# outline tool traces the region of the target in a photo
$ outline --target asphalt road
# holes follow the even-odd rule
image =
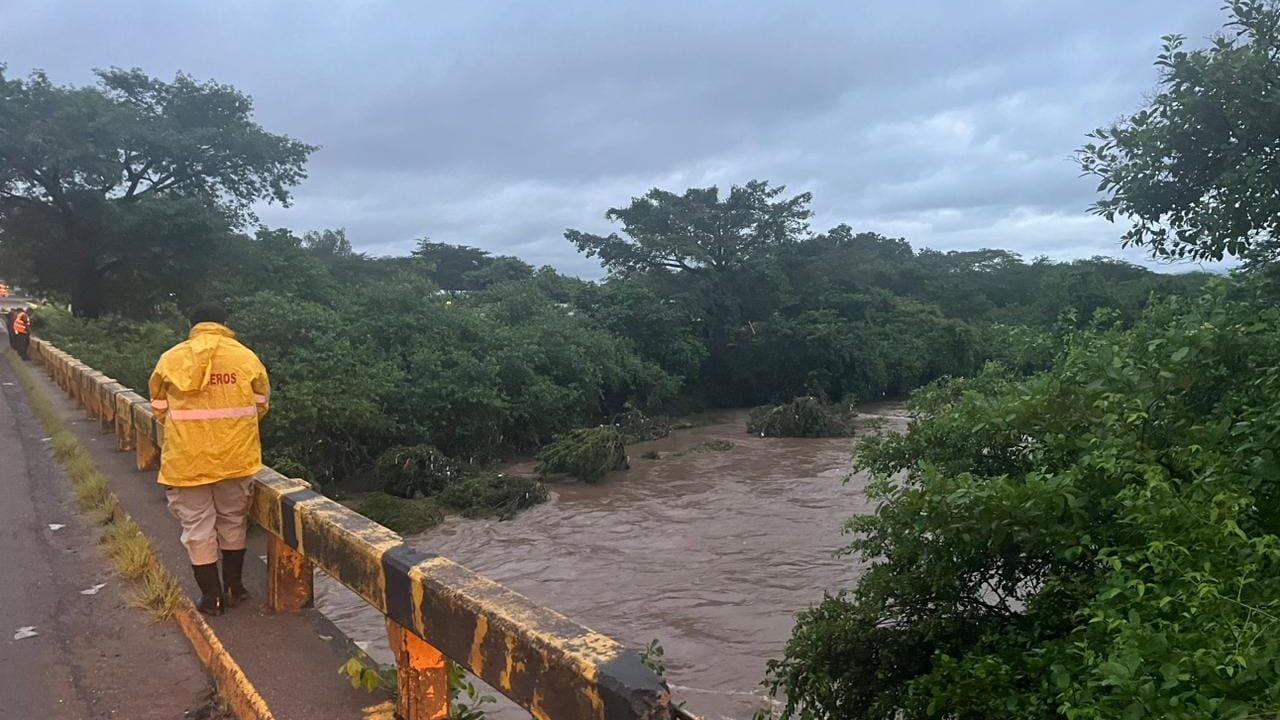
[[[100,718],[139,720],[217,717],[210,705],[212,683],[173,621],[153,625],[142,611],[126,606],[127,587],[116,577],[96,541],[99,530],[88,526],[76,510],[68,479],[51,456],[47,443],[6,360],[0,357],[0,720],[96,720]]]

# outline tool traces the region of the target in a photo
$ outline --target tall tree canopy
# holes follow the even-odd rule
[[[1099,190],[1107,195],[1092,208],[1110,221],[1119,216],[1133,220],[1123,239],[1126,245],[1149,247],[1154,255],[1218,260],[1226,256],[1248,256],[1264,249],[1273,256],[1280,223],[1280,4],[1272,0],[1234,0],[1227,5],[1231,17],[1224,30],[1206,49],[1186,52],[1182,35],[1168,35],[1155,63],[1161,70],[1159,90],[1142,110],[1090,135],[1094,139],[1079,152],[1084,171],[1100,178]]]
[[[477,290],[502,282],[532,278],[533,268],[518,258],[510,256],[492,256],[486,251],[474,247],[434,242],[425,237],[420,240],[412,255],[425,263],[428,275],[441,289],[448,291],[468,291]]]
[[[564,236],[590,257],[599,257],[607,269],[615,273],[640,272],[662,269],[694,273],[717,272],[737,268],[777,247],[805,237],[808,231],[810,193],[804,193],[788,198],[778,199],[786,191],[784,186],[771,187],[768,182],[756,180],[732,188],[727,198],[721,199],[718,187],[690,188],[682,195],[654,188],[624,208],[612,208],[605,214],[608,219],[621,222],[625,238],[615,233],[602,236],[569,229]]]
[[[95,87],[56,86],[39,71],[24,79],[9,79],[0,66],[0,253],[12,278],[42,292],[68,295],[78,314],[93,316],[108,310],[134,310],[199,291],[198,284],[220,241],[230,230],[253,220],[252,204],[265,201],[289,204],[291,188],[304,179],[306,159],[316,148],[282,135],[269,133],[253,121],[251,99],[233,87],[178,74],[171,83],[152,78],[138,69],[98,71]],[[118,292],[126,282],[130,292]]]

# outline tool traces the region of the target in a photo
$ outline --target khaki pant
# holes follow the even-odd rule
[[[247,516],[250,503],[253,478],[223,480],[216,483],[190,487],[167,487],[165,491],[169,510],[182,526],[181,541],[187,549],[192,565],[205,565],[218,562],[219,550],[241,550],[246,546]]]

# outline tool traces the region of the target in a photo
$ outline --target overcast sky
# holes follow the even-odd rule
[[[740,184],[755,177],[814,193],[815,230],[842,223],[938,249],[1002,248],[1060,259],[1105,254],[1141,261],[1143,254],[1119,250],[1120,228],[1088,214],[1095,181],[1081,177],[1071,155],[1091,129],[1137,108],[1156,83],[1153,61],[1162,34],[1179,32],[1198,44],[1223,23],[1218,0],[1043,0],[760,2],[229,2],[0,0],[0,57],[14,77],[42,67],[59,83],[85,84],[95,67],[136,66],[166,79],[177,71],[232,84],[254,97],[257,119],[267,128],[320,146],[291,208],[264,208],[262,221],[298,231],[343,226],[358,249],[377,254],[405,253],[419,237],[480,247],[590,277],[601,272],[561,237],[565,227],[607,232],[604,212],[649,189]]]

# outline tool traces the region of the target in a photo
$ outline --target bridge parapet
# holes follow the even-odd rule
[[[454,661],[541,720],[653,720],[691,716],[673,707],[666,682],[643,664],[640,654],[449,560],[412,547],[398,534],[314,491],[304,480],[288,478],[265,466],[257,475],[250,517],[268,533],[268,607],[277,612],[296,611],[313,604],[313,568],[317,567],[345,585],[386,616],[388,636],[398,666],[398,715],[406,720],[449,718],[448,660]],[[115,433],[120,450],[134,450],[138,470],[155,469],[164,443],[163,423],[156,421],[146,398],[41,339],[32,338],[32,356],[45,367],[55,382],[99,420],[103,431]]]

